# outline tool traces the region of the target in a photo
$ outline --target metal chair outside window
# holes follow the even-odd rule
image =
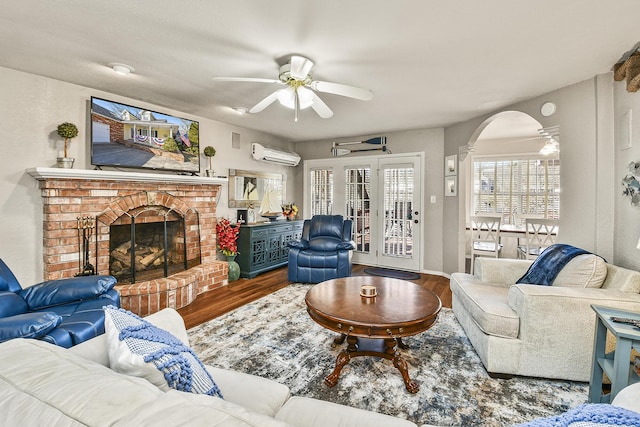
[[[502,247],[500,240],[500,233],[501,217],[497,216],[471,216],[471,265],[470,269],[472,275],[474,272],[474,262],[476,257],[481,256],[498,258]]]
[[[558,230],[558,220],[527,218],[525,222],[525,245],[518,245],[518,258],[523,259],[536,259],[544,249],[556,243],[556,237]]]

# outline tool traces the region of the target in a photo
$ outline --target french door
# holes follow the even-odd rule
[[[421,155],[390,155],[305,161],[305,216],[310,217],[315,214],[340,214],[353,221],[353,236],[356,246],[353,256],[353,261],[361,264],[416,271],[420,271],[421,247],[420,217],[421,203]]]
[[[418,157],[393,158],[384,158],[379,159],[378,186],[379,203],[378,214],[378,226],[380,234],[377,261],[377,265],[392,268],[418,271],[420,267],[420,226],[421,192],[420,163]]]

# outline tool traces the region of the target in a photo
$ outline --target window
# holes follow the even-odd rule
[[[311,215],[328,214],[332,214],[333,194],[333,171],[330,169],[315,169],[310,171],[311,195]]]
[[[560,160],[543,158],[527,159],[500,159],[476,158],[474,162],[473,209],[475,213],[501,213],[503,223],[522,225],[519,216],[524,215],[534,215],[549,219],[559,219],[560,185]]]

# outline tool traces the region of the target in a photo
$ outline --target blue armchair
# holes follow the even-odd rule
[[[355,243],[351,240],[352,228],[352,220],[343,220],[342,215],[317,215],[308,220],[304,221],[302,236],[300,241],[289,242],[288,269],[288,280],[293,282],[316,283],[331,279],[350,276],[352,268],[351,259],[352,251],[355,247]]]
[[[114,288],[117,280],[111,276],[83,276],[65,279],[46,281],[23,289],[14,275],[0,258],[0,342],[20,337],[40,339],[67,348],[104,333],[104,312],[101,307],[108,305],[120,306],[119,293]]]

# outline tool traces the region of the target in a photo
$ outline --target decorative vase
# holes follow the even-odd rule
[[[205,169],[205,173],[207,177],[215,177],[215,171],[211,169],[207,169],[206,171]]]
[[[58,157],[57,160],[57,167],[60,168],[73,168],[75,158],[63,157]]]
[[[239,264],[235,261],[236,255],[229,255],[227,256],[226,256],[228,264],[228,281],[231,282],[239,279],[240,275],[240,268]]]

